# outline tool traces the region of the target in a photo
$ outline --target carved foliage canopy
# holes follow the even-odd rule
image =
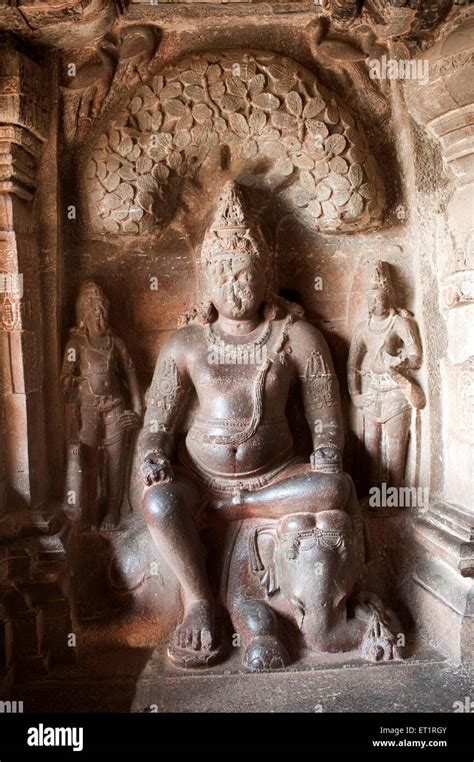
[[[377,223],[383,203],[383,190],[377,167],[364,138],[353,118],[330,92],[318,83],[315,76],[292,60],[268,52],[236,50],[192,55],[141,85],[132,93],[127,107],[98,139],[87,159],[85,169],[86,192],[92,224],[102,234],[143,234],[156,232],[175,213],[184,179],[195,177],[211,152],[223,145],[228,145],[233,165],[237,162],[239,177],[282,195],[289,210],[303,217],[306,225],[325,232],[359,230]]]

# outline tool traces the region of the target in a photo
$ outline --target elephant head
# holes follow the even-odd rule
[[[257,575],[269,598],[278,594],[284,597],[291,605],[295,621],[302,632],[307,645],[318,650],[331,650],[331,632],[345,616],[345,604],[360,574],[359,527],[346,512],[338,510],[289,514],[273,525],[257,527],[250,537],[250,562],[252,571]]]

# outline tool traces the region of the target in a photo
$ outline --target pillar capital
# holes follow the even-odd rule
[[[12,193],[27,201],[31,201],[36,185],[36,171],[43,144],[47,139],[49,127],[48,86],[45,72],[39,65],[17,49],[8,41],[2,45],[0,40],[0,193]]]

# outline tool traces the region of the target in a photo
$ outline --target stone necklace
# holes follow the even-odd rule
[[[92,342],[88,333],[85,333],[85,338],[89,348],[95,351],[99,352],[110,349],[112,345],[112,338],[108,332],[105,336],[101,336],[100,335],[96,345]]]
[[[249,355],[267,343],[270,338],[272,331],[272,323],[266,322],[262,333],[256,340],[244,344],[236,343],[226,343],[224,339],[216,334],[211,323],[207,327],[207,334],[206,339],[209,346],[213,349],[226,354],[236,352],[240,354],[248,353]]]
[[[378,334],[383,334],[389,331],[392,327],[394,321],[398,313],[394,312],[382,321],[380,321],[379,327],[374,327],[372,316],[370,316],[368,323],[369,330],[373,333]]]
[[[278,358],[288,340],[288,331],[292,321],[292,317],[288,316],[285,321],[275,349],[262,365],[256,377],[252,395],[253,409],[252,416],[248,425],[244,430],[236,434],[216,435],[211,435],[206,438],[208,442],[215,444],[219,444],[231,446],[238,446],[249,440],[255,433],[260,424],[263,413],[263,397],[266,377],[269,369],[274,361]],[[259,340],[260,346],[268,340],[271,332],[271,324],[269,324],[270,331],[266,337],[267,331],[266,328]],[[235,345],[224,345],[229,346],[235,349]],[[256,344],[251,344],[252,349]],[[208,336],[210,327],[208,326]]]

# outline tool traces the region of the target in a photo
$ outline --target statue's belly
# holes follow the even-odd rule
[[[101,396],[108,396],[112,395],[116,397],[122,396],[120,387],[115,373],[110,372],[95,375],[91,375],[81,384],[81,390],[86,396],[90,395]]]
[[[242,433],[250,421],[230,422],[222,425],[217,422],[198,420],[194,422],[186,438],[186,448],[194,461],[204,470],[221,478],[262,474],[278,465],[293,454],[293,439],[285,417],[261,422],[256,431],[246,442],[230,441]]]

